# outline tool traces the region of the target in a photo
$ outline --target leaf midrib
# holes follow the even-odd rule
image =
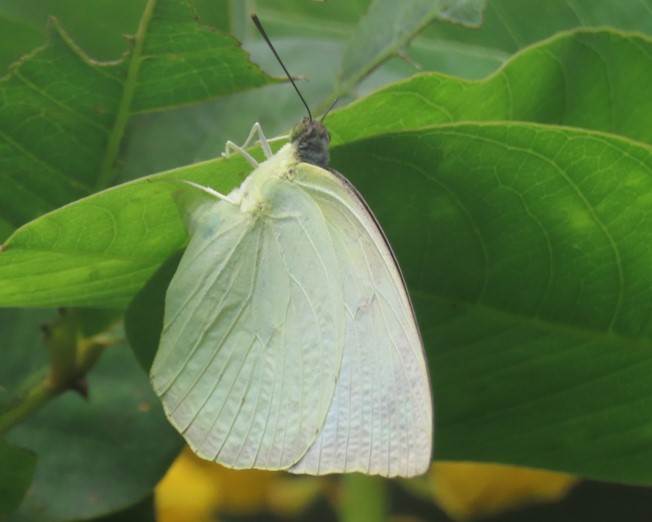
[[[149,25],[152,19],[153,13],[157,0],[148,0],[142,15],[134,40],[134,45],[129,60],[127,75],[124,81],[124,87],[112,129],[109,134],[106,150],[104,154],[95,188],[99,191],[111,185],[116,173],[114,167],[127,123],[131,115],[131,108],[137,84],[137,80],[142,62],[143,50]]]

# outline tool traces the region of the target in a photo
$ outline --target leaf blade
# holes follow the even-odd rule
[[[646,463],[650,455],[649,409],[652,402],[652,389],[648,378],[652,357],[650,249],[648,239],[652,234],[652,217],[648,203],[652,197],[652,149],[601,133],[587,133],[567,128],[524,124],[482,124],[445,125],[420,132],[380,136],[339,148],[333,165],[352,168],[350,176],[372,207],[391,241],[410,287],[430,361],[438,429],[437,459],[492,461],[564,471],[601,480],[649,484],[652,478]],[[392,159],[393,149],[406,151],[400,171]],[[425,236],[421,242],[412,241],[407,231],[416,227]],[[400,212],[393,210],[396,201],[410,201]],[[396,180],[378,188],[378,179]]]
[[[0,516],[6,516],[17,509],[25,494],[31,482],[36,464],[36,456],[32,452],[8,443],[4,440],[0,440],[0,461],[4,464],[0,469]]]

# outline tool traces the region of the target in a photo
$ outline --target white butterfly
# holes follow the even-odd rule
[[[257,122],[242,148],[228,141],[226,151],[241,153],[255,169],[238,188],[226,195],[187,181],[192,190],[179,201],[191,239],[167,292],[163,332],[149,376],[169,418],[197,455],[233,468],[285,469],[294,473],[320,474],[355,471],[386,476],[411,476],[424,473],[430,465],[432,442],[432,400],[427,365],[414,314],[399,267],[380,226],[356,189],[340,174],[328,169],[330,135],[322,123],[306,117],[292,130],[290,141],[274,156]],[[243,149],[257,133],[267,160],[260,164]],[[252,18],[310,112],[304,100],[254,14]]]
[[[190,242],[167,292],[163,333],[151,373],[152,383],[171,421],[198,455],[233,468],[287,469],[291,472],[317,474],[355,471],[386,476],[411,476],[424,473],[430,465],[432,437],[432,403],[427,366],[413,311],[397,263],[379,225],[357,191],[341,174],[326,169],[330,136],[321,122],[305,118],[293,131],[289,142],[274,156],[258,125],[254,126],[268,159],[259,165],[243,150],[229,142],[226,150],[239,150],[257,167],[241,186],[225,196],[205,187],[193,186],[192,204],[186,204]]]

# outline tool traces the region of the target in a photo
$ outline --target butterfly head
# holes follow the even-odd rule
[[[290,141],[296,148],[296,153],[299,161],[312,164],[327,169],[330,158],[328,148],[330,141],[330,133],[321,121],[314,120],[308,117],[304,117],[292,130],[290,136]]]

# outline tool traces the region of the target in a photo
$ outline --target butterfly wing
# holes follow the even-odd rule
[[[236,468],[284,469],[298,461],[313,443],[323,425],[333,397],[342,355],[344,321],[339,271],[324,218],[315,202],[295,185],[273,177],[262,184],[260,205],[251,211],[242,211],[238,206],[222,201],[191,208],[191,240],[167,292],[164,325],[159,349],[151,370],[152,383],[171,421],[199,456]]]
[[[345,347],[336,390],[332,405],[319,436],[307,453],[290,471],[317,474],[355,471],[386,476],[410,476],[424,473],[430,465],[432,440],[432,403],[429,376],[421,340],[410,302],[396,261],[375,219],[353,187],[345,180],[323,169],[302,163],[295,171],[295,183],[317,202],[326,220],[340,269],[345,312]]]

